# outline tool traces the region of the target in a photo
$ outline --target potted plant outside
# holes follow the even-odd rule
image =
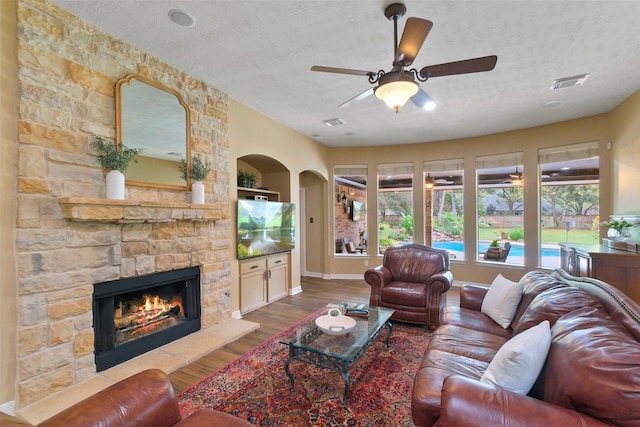
[[[98,159],[104,169],[109,170],[106,176],[106,199],[125,200],[125,178],[123,173],[128,167],[131,161],[137,162],[135,156],[139,153],[139,149],[128,148],[123,143],[117,144],[107,141],[101,136],[95,135],[91,145],[96,150]]]
[[[203,161],[201,157],[197,154],[191,158],[191,166],[189,172],[189,176],[192,182],[192,204],[203,204],[205,195],[204,190],[204,184],[201,182],[206,179],[211,169],[211,164],[207,161]],[[183,180],[187,180],[187,165],[184,158],[179,165]]]

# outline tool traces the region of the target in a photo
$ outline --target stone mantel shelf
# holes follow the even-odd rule
[[[66,218],[72,221],[113,223],[149,223],[187,221],[214,221],[228,218],[229,208],[227,204],[194,204],[174,202],[119,200],[84,198],[78,197],[65,197],[57,199]]]

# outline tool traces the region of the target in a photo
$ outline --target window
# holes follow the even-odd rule
[[[352,166],[346,165],[334,167],[334,211],[335,253],[347,255],[363,254],[367,252],[368,241],[366,213],[367,205],[367,166]]]
[[[524,210],[522,153],[512,153],[503,155],[480,157],[476,158],[476,165],[478,189],[477,194],[477,211],[478,215],[477,246],[478,260],[489,262],[504,262],[520,265],[524,265],[524,231],[523,214]]]
[[[413,242],[413,164],[380,164],[378,168],[378,192],[377,196],[378,206],[378,238],[379,244],[378,249],[380,255],[389,247]]]
[[[463,170],[464,166],[463,159],[455,159],[451,160],[424,162],[425,202],[425,245],[447,250],[451,259],[463,260],[464,259]]]
[[[540,231],[539,266],[554,268],[560,267],[560,249],[557,242],[565,242],[579,244],[597,244],[599,227],[599,158],[597,153],[598,145],[596,142],[539,150],[540,188]]]

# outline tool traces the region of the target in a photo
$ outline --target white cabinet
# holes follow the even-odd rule
[[[240,311],[243,313],[254,310],[265,305],[266,305],[266,278],[267,274],[265,258],[259,258],[240,263]]]
[[[256,258],[240,262],[240,312],[243,314],[261,307],[269,303],[287,296],[289,285],[289,253],[284,254],[278,254],[265,257]]]
[[[268,277],[267,278],[267,295],[269,303],[287,296],[289,286],[288,275],[288,253],[267,258]]]

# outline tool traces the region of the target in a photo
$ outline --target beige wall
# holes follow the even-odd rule
[[[3,279],[0,283],[0,298],[3,308],[0,312],[0,404],[14,400],[16,374],[16,336],[17,314],[17,295],[14,241],[15,240],[16,184],[17,139],[17,101],[18,97],[17,82],[17,45],[16,4],[15,0],[1,0],[0,5],[0,202],[0,233],[3,237],[0,241],[0,269]]]
[[[610,122],[612,138],[613,180],[611,193],[613,197],[612,206],[612,212],[616,214],[640,214],[640,192],[638,188],[638,181],[640,177],[640,91],[638,91],[616,107],[610,115]]]
[[[320,177],[326,183],[328,179],[328,148],[237,102],[230,99],[229,142],[229,175],[234,178],[237,173],[237,163],[235,159],[249,155],[261,155],[273,158],[286,167],[290,173],[289,183],[277,183],[278,187],[289,185],[289,195],[285,190],[281,194],[282,200],[295,203],[297,207],[296,235],[301,236],[300,197],[301,174],[306,171],[311,172]],[[232,244],[230,254],[232,285],[232,309],[239,312],[239,290],[238,286],[239,268],[234,244]],[[302,235],[291,254],[291,289],[300,287],[300,266],[301,246],[306,244]],[[229,194],[232,205],[237,201],[237,183],[235,179],[230,179]],[[319,245],[312,247],[313,252],[306,254],[307,258],[312,257],[320,258],[326,251],[326,247]],[[231,225],[235,224],[235,208],[231,208]],[[276,188],[271,184],[268,188]]]

